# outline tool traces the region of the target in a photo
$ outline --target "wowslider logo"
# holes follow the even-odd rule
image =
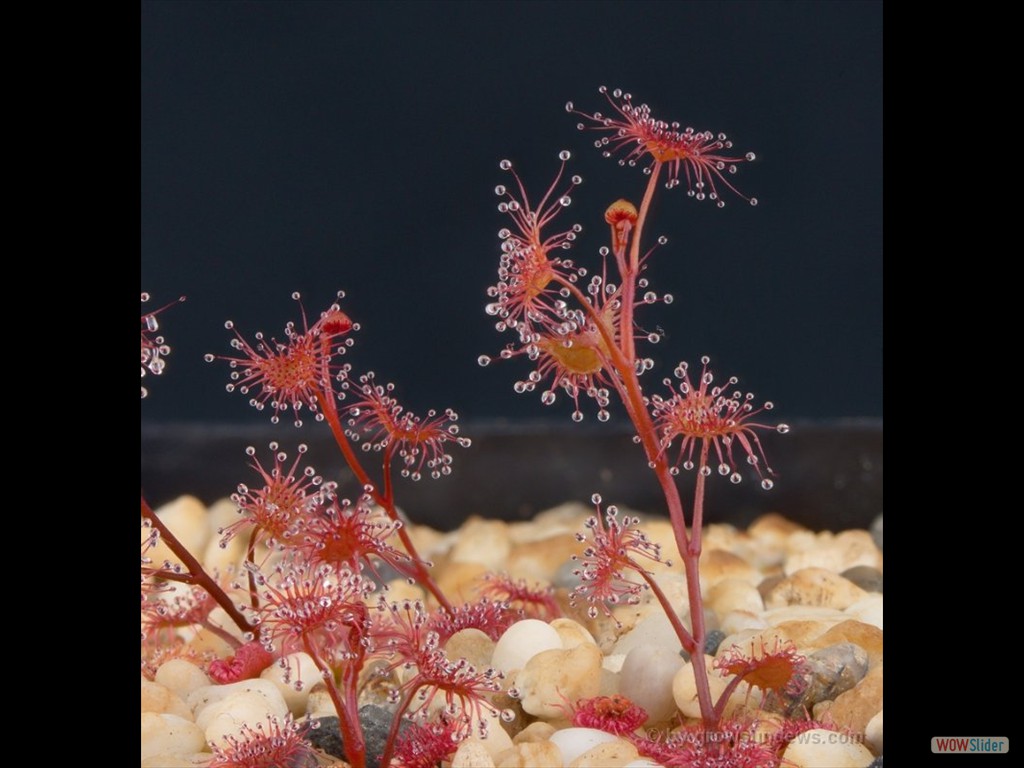
[[[931,742],[931,752],[936,753],[1007,753],[1009,750],[1008,737],[932,737]]]

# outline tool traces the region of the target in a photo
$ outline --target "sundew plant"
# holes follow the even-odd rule
[[[513,386],[518,393],[538,393],[543,405],[569,401],[572,420],[609,420],[616,400],[625,411],[662,493],[687,581],[689,627],[648,567],[668,555],[644,533],[638,520],[593,496],[594,513],[579,533],[573,590],[529,583],[498,572],[483,577],[476,601],[458,602],[443,590],[431,562],[420,555],[399,512],[394,476],[431,482],[450,475],[457,451],[472,446],[451,407],[415,415],[399,401],[399,388],[350,363],[360,327],[347,310],[343,291],[324,310],[310,316],[296,292],[297,314],[279,336],[252,334],[227,321],[228,349],[205,357],[225,370],[228,391],[271,419],[302,429],[327,428],[355,481],[355,491],[343,496],[339,478],[326,477],[308,464],[306,444],[283,445],[289,438],[245,450],[251,470],[231,496],[239,517],[219,531],[221,547],[240,546],[240,562],[224,570],[206,567],[142,497],[142,668],[149,678],[168,659],[186,658],[220,685],[257,677],[273,663],[287,670],[296,688],[322,686],[334,707],[346,761],[356,768],[372,765],[431,768],[450,760],[465,739],[483,740],[524,715],[500,670],[449,652],[447,641],[462,630],[478,630],[495,642],[516,622],[571,616],[584,622],[612,615],[614,605],[637,602],[645,591],[661,604],[686,654],[701,656],[707,640],[699,573],[705,494],[715,478],[736,483],[751,474],[767,492],[774,480],[759,435],[789,428],[767,420],[772,406],[739,389],[737,378],[717,378],[705,356],[696,367],[680,361],[672,378],[649,382],[654,362],[647,352],[662,336],[640,328],[638,313],[673,298],[650,287],[644,270],[666,241],[648,236],[651,203],[660,190],[681,188],[692,201],[720,208],[733,198],[756,206],[733,182],[735,173],[755,155],[736,151],[727,136],[664,122],[626,93],[602,89],[610,114],[565,107],[605,155],[641,169],[647,178],[632,199],[611,195],[603,203],[608,240],[593,260],[569,258],[583,226],[560,224],[581,179],[566,172],[571,153],[563,150],[554,180],[540,196],[531,197],[508,159],[499,163],[509,180],[495,188],[506,223],[501,231],[497,282],[488,289],[487,313],[511,340],[494,358],[525,361],[530,371]],[[730,680],[722,694],[713,697],[705,664],[694,664],[701,718],[695,732],[720,734],[721,738],[698,741],[642,733],[646,712],[621,695],[566,702],[566,715],[574,725],[602,730],[633,742],[639,754],[664,765],[778,765],[783,743],[767,745],[745,738],[753,724],[725,718],[725,702],[741,683],[770,692],[792,694],[801,684],[804,660],[787,645],[725,653],[715,671]],[[254,768],[305,764],[315,752],[307,738],[320,722],[267,716],[212,746],[214,766]],[[168,307],[142,313],[142,372],[145,382],[164,374],[171,349],[162,328]],[[386,740],[371,749],[366,738],[366,694],[385,689]],[[212,657],[190,650],[185,630],[210,632],[232,650]],[[313,680],[291,668],[298,653],[307,656],[317,671]],[[419,590],[419,598],[395,595],[396,583]],[[414,491],[405,506],[415,515]]]
[[[578,129],[595,135],[594,144],[605,157],[617,157],[621,165],[640,168],[648,178],[637,203],[623,197],[609,201],[603,215],[610,232],[596,268],[589,269],[568,257],[582,225],[561,228],[555,221],[570,204],[580,176],[565,177],[570,151],[561,151],[558,174],[539,200],[532,201],[509,159],[500,161],[500,169],[511,175],[511,183],[497,186],[498,210],[510,220],[499,232],[501,248],[497,283],[490,288],[487,313],[497,318],[496,329],[514,337],[498,355],[502,360],[525,358],[533,370],[513,387],[520,393],[539,391],[542,404],[553,405],[560,395],[572,401],[572,420],[583,421],[585,402],[592,402],[598,421],[608,421],[610,401],[618,399],[631,421],[650,468],[662,489],[686,575],[692,628],[687,629],[642,562],[661,559],[661,553],[627,517],[619,517],[613,505],[600,510],[601,498],[593,496],[597,512],[580,538],[588,543],[578,575],[582,580],[573,597],[591,603],[591,614],[620,601],[637,600],[641,589],[650,589],[660,599],[686,653],[701,653],[706,640],[699,568],[707,480],[716,474],[741,483],[745,464],[767,491],[774,482],[757,432],[764,430],[789,431],[788,425],[764,423],[772,402],[756,405],[754,395],[737,390],[737,377],[717,380],[705,356],[698,371],[681,361],[659,387],[645,390],[641,379],[655,364],[642,350],[661,341],[661,333],[642,331],[636,313],[649,305],[672,302],[672,294],[654,292],[643,272],[666,238],[648,243],[648,217],[656,193],[685,186],[688,198],[722,208],[730,195],[756,207],[757,198],[744,196],[731,181],[741,164],[755,160],[754,152],[738,153],[726,134],[703,131],[655,118],[647,104],[634,104],[631,94],[601,87],[611,113],[581,111],[570,101],[565,110],[578,118]],[[720,720],[726,699],[713,702],[704,665],[696,663],[696,680],[703,722],[713,728]],[[680,490],[680,469],[695,476],[690,516],[686,514]],[[487,366],[492,357],[484,355],[478,361]]]

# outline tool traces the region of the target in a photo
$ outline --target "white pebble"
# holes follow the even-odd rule
[[[676,712],[677,708],[673,695],[672,682],[676,673],[685,663],[680,654],[663,647],[638,645],[629,652],[623,664],[619,679],[619,692],[644,709],[649,717],[648,726],[670,719]]]
[[[160,666],[156,671],[155,680],[169,689],[183,699],[187,699],[190,694],[198,688],[211,685],[210,679],[198,666],[184,659],[171,659]]]
[[[141,712],[147,712],[173,714],[188,720],[192,720],[192,711],[180,697],[162,684],[150,681],[142,676],[141,683]]]
[[[568,768],[618,768],[639,757],[637,748],[627,740],[619,738],[614,741],[601,744],[591,748],[568,764]]]
[[[692,660],[678,670],[672,680],[672,692],[675,703],[685,717],[699,718],[701,713]],[[752,706],[757,706],[761,700],[760,691],[751,689],[747,683],[740,683],[736,688],[726,704],[724,714],[728,716],[748,702]],[[720,675],[713,667],[713,658],[705,655],[704,660],[708,674],[708,682],[712,702],[717,703],[728,685],[728,680]]]
[[[229,698],[242,693],[250,693],[261,696],[271,703],[276,714],[283,716],[287,710],[287,706],[282,695],[275,684],[269,680],[259,679],[249,679],[225,685],[213,685],[197,689],[190,694],[187,700],[200,727],[205,729],[207,722],[212,715],[206,714],[207,710]]]
[[[727,635],[731,635],[744,630],[758,630],[766,628],[768,625],[761,616],[745,611],[732,611],[722,616],[720,620],[719,629]]]
[[[868,723],[865,730],[865,736],[868,746],[873,750],[875,754],[882,754],[883,750],[883,711],[879,711]]]
[[[825,765],[831,768],[867,768],[874,760],[872,753],[864,745],[854,741],[850,735],[825,729],[813,729],[796,736],[786,748],[782,757],[783,764],[802,768],[820,768]]]
[[[459,535],[450,553],[450,563],[478,563],[496,571],[504,569],[511,547],[506,523],[499,520],[486,520],[478,518],[473,518],[464,523],[459,531]]]
[[[602,661],[602,669],[607,672],[617,676],[621,670],[626,658],[626,654],[611,654],[604,657]]]
[[[765,611],[760,615],[766,621],[768,626],[776,626],[788,621],[820,621],[824,624],[836,624],[851,618],[839,609],[830,607],[799,605],[790,605]]]
[[[864,623],[873,625],[883,630],[883,594],[869,594],[868,596],[856,602],[848,607],[845,611],[848,617],[853,618]]]
[[[237,693],[218,702],[207,706],[197,718],[197,725],[203,728],[206,742],[212,746],[227,746],[227,736],[240,737],[244,726],[264,721],[269,714],[282,719],[288,712],[287,706],[278,692],[276,700],[268,698],[259,692],[249,691]]]
[[[843,577],[825,569],[810,567],[798,570],[781,581],[770,590],[764,599],[765,607],[771,609],[795,605],[832,608],[842,610],[867,596],[867,592]]]
[[[202,553],[210,536],[209,523],[205,505],[193,496],[183,495],[155,510],[157,517],[191,553],[198,555]],[[165,542],[161,540],[157,545],[146,554],[152,559],[154,567],[160,567],[166,559],[175,564],[181,562],[172,552]]]
[[[195,723],[175,715],[144,712],[141,716],[141,760],[164,754],[171,755],[188,754],[202,751],[206,743],[202,730]]]
[[[764,605],[759,590],[746,579],[726,578],[719,582],[709,589],[706,603],[720,618],[733,611],[744,611],[755,615],[763,611]]]
[[[321,675],[312,658],[304,652],[291,654],[272,664],[261,673],[261,679],[269,681],[277,687],[292,714],[297,717],[305,713],[311,689],[317,683],[321,681]],[[296,686],[297,680],[302,682],[301,688],[297,691]]]
[[[479,670],[491,666],[491,659],[494,651],[495,643],[487,634],[477,628],[467,628],[454,633],[445,644],[444,649],[445,654],[450,660],[465,659]]]
[[[562,641],[558,632],[547,623],[536,619],[527,619],[512,624],[503,634],[496,643],[491,663],[494,668],[506,673],[523,668],[528,660],[538,653],[550,649],[562,649]]]
[[[208,768],[210,761],[210,752],[198,752],[181,755],[174,755],[160,754],[149,757],[141,762],[140,768]]]
[[[546,739],[536,741],[522,741],[516,742],[513,748],[505,752],[497,762],[498,768],[531,768],[535,766],[551,766],[557,768],[563,765],[560,752],[557,746]]]
[[[317,718],[330,716],[337,717],[337,712],[329,693],[324,685],[320,685],[312,690],[308,696],[306,713],[309,718]]]
[[[819,536],[816,545],[793,554],[785,561],[784,570],[787,576],[805,568],[813,567],[828,570],[834,573],[839,573],[856,566],[866,566],[882,570],[882,555],[869,532],[865,530],[846,530],[832,537]]]
[[[495,768],[494,759],[484,743],[476,739],[470,738],[460,743],[451,761],[451,768]]]
[[[198,752],[185,755],[170,755],[162,754],[153,756],[142,761],[139,768],[208,768],[211,756],[209,752]]]
[[[568,649],[585,642],[597,644],[592,634],[583,626],[573,619],[565,618],[558,618],[550,621],[550,626],[558,632],[564,649]]]
[[[567,765],[581,755],[597,745],[608,742],[616,741],[618,737],[597,729],[572,727],[560,730],[551,735],[550,741],[557,746],[562,756],[562,766]]]
[[[664,648],[671,652],[678,652],[681,648],[681,643],[670,621],[663,611],[650,614],[637,623],[633,629],[621,637],[614,646],[613,653],[628,654],[635,646],[652,646]]]
[[[598,647],[592,643],[583,643],[570,649],[550,649],[534,655],[515,676],[514,684],[521,694],[521,705],[525,712],[548,720],[566,717],[566,703],[595,697],[600,691],[602,655]]]

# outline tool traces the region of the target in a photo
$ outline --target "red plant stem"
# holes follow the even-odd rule
[[[451,614],[455,611],[426,568],[399,516],[394,501],[390,470],[391,451],[389,446],[385,457],[383,470],[383,489],[379,491],[359,462],[344,432],[334,400],[333,392],[329,391],[325,393],[317,389],[316,396],[337,443],[347,463],[362,486],[387,513],[392,520],[400,523],[397,532],[413,562],[417,577],[421,580],[422,584],[438,601],[443,608]]]
[[[418,553],[404,524],[399,518],[392,498],[391,461],[393,453],[392,445],[389,445],[385,451],[383,467],[384,471],[384,507],[391,519],[399,524],[397,530],[399,537],[411,558],[414,571],[424,587],[432,594],[445,611],[454,616],[454,608],[438,586]]]
[[[316,388],[315,393],[317,401],[330,427],[336,442],[352,472],[363,487],[369,491],[376,501],[382,504],[383,499],[368,475],[362,467],[345,434],[334,401],[333,392],[325,393]]]
[[[684,558],[689,550],[689,539],[681,500],[667,462],[663,457],[656,430],[645,405],[643,392],[635,371],[635,364],[624,356],[591,304],[576,286],[558,275],[556,280],[570,291],[593,320],[608,350],[612,366],[617,374],[613,382],[637,431],[649,462],[659,481],[665,496],[678,549]]]
[[[694,555],[686,529],[685,517],[679,493],[668,464],[661,451],[655,428],[648,412],[634,366],[625,358],[623,353],[608,336],[603,323],[596,322],[611,356],[613,365],[618,375],[613,380],[640,438],[646,454],[665,496],[676,542],[687,577],[687,590],[693,630],[692,637],[695,650],[699,649],[699,654],[691,653],[691,662],[697,654],[702,662],[706,635],[699,575],[699,545]],[[705,723],[713,726],[717,721],[711,696],[707,670],[703,663],[693,664],[695,680],[702,716]],[[574,285],[565,280],[564,285],[570,289],[592,317],[597,320],[597,315],[592,306]],[[700,537],[700,531],[695,527],[694,536]],[[675,611],[670,611],[670,621]],[[700,497],[702,511],[703,494]]]
[[[742,678],[737,676],[730,680],[720,697],[714,708],[715,719],[712,727],[718,724],[724,714],[724,710],[730,698],[738,686],[742,682]]]
[[[192,585],[196,585],[196,581],[191,574],[176,573],[165,569],[152,569],[148,575],[170,581]],[[200,624],[205,628],[222,639],[230,646],[235,649],[240,648],[243,644],[240,640],[232,635],[221,627],[217,626],[206,620],[201,620]]]
[[[707,465],[710,443],[705,439],[702,444],[699,467],[695,487],[692,528],[689,551],[694,558],[699,560],[702,550],[702,533],[704,494],[706,479],[704,469]]]
[[[702,445],[699,468],[697,473],[693,511],[693,521],[689,548],[683,559],[687,574],[688,591],[691,607],[691,624],[702,662],[707,633],[699,583],[699,563],[702,551],[702,539],[703,507],[706,476],[702,470],[706,465],[710,446],[705,440]],[[697,686],[701,705],[702,718],[706,727],[715,728],[720,720],[724,706],[732,689],[728,689],[716,706],[712,708],[710,718],[704,700],[710,701],[710,689],[705,664],[694,665],[695,682]],[[700,609],[694,614],[695,600]],[[696,590],[691,589],[690,584],[696,585]],[[702,670],[703,674],[697,672],[698,667]]]
[[[637,272],[639,263],[640,237],[643,229],[660,173],[662,165],[661,161],[655,161],[651,171],[650,176],[641,205],[638,211],[638,218],[634,230],[630,253],[630,267],[633,274]]]
[[[196,581],[191,574],[176,573],[165,569],[154,569],[149,572],[149,575],[169,581],[192,585],[196,585]],[[241,641],[222,628],[204,619],[199,622],[199,624],[223,640],[231,647],[237,649],[244,645]]]
[[[141,513],[160,533],[161,539],[165,541],[170,549],[184,564],[193,580],[192,582],[206,590],[223,609],[242,632],[250,634],[254,640],[259,637],[259,627],[250,623],[238,609],[230,598],[188,550],[159,518],[143,497],[141,501]]]
[[[633,337],[636,280],[639,272],[639,257],[642,234],[661,170],[661,163],[657,160],[652,167],[650,177],[641,203],[630,249],[629,274],[623,276],[623,300],[620,317],[620,334],[628,368],[620,363],[616,366],[634,403],[639,402],[641,406],[631,409],[631,415],[650,462],[665,494],[677,544],[687,577],[687,591],[691,617],[692,635],[695,646],[691,659],[702,717],[705,725],[712,726],[718,722],[712,702],[707,670],[704,661],[706,632],[699,576],[700,541],[703,509],[703,476],[698,475],[698,497],[700,507],[694,511],[692,539],[687,540],[685,518],[677,488],[661,451],[655,428],[643,400],[642,390],[636,373]]]
[[[703,512],[703,478],[698,475],[700,509],[695,511],[693,535],[699,541],[694,548],[687,533],[685,516],[679,492],[661,448],[656,429],[650,416],[636,370],[636,356],[633,336],[636,280],[638,275],[641,237],[660,173],[661,162],[654,162],[632,235],[628,270],[622,276],[619,336],[621,345],[613,338],[591,303],[574,284],[558,275],[555,279],[569,290],[592,320],[603,340],[616,376],[611,377],[639,436],[649,463],[656,476],[664,494],[676,542],[687,578],[687,593],[693,630],[692,635],[696,653],[691,655],[691,661],[702,661],[706,635],[699,575],[700,538]],[[707,670],[704,663],[694,663],[693,668],[702,718],[706,724],[714,725],[717,721],[711,696]]]
[[[347,673],[352,669],[357,674],[362,665],[360,658],[359,663],[346,664],[346,672],[345,699],[343,700],[335,682],[333,671],[321,658],[307,635],[303,635],[303,645],[307,653],[317,666],[339,718],[339,727],[341,732],[346,758],[353,768],[365,768],[366,762],[365,741],[358,715],[358,703],[355,688]]]
[[[639,255],[641,235],[660,173],[661,163],[657,160],[652,167],[647,187],[639,211],[630,246],[628,270],[621,275],[623,292],[622,305],[620,317],[620,333],[623,353],[628,360],[636,362],[634,331],[634,308],[636,288],[636,281],[639,271]]]
[[[248,580],[251,604],[254,610],[259,609],[259,603],[256,585],[255,576],[252,570],[248,570]],[[254,559],[255,539],[258,527],[254,527],[250,534],[247,553],[247,561],[255,566]]]
[[[412,689],[404,698],[397,707],[393,717],[393,721],[386,740],[384,752],[380,761],[380,766],[389,766],[393,754],[396,747],[397,738],[404,715],[412,701],[413,696],[418,689]]]
[[[702,717],[705,726],[712,727],[717,724],[711,697],[708,674],[704,660],[707,631],[705,623],[703,601],[700,590],[699,575],[699,558],[687,552],[681,552],[687,579],[687,590],[691,616],[691,625],[696,646],[695,653],[691,654],[691,659]]]
[[[345,710],[354,716],[354,731],[358,737],[362,752],[365,756],[366,747],[359,716],[358,691],[358,680],[360,672],[363,668],[365,662],[362,652],[342,669],[342,676],[344,691]]]

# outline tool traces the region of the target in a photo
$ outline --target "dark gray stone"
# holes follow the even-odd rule
[[[868,667],[868,654],[863,648],[851,643],[840,643],[820,650],[808,656],[806,660],[809,670],[805,675],[807,686],[798,697],[783,696],[780,701],[773,696],[765,699],[765,708],[791,716],[810,710],[819,702],[833,700],[842,693],[851,689],[866,675]]]
[[[307,740],[315,747],[333,756],[340,758],[344,757],[343,742],[341,737],[338,717],[334,716],[314,718],[319,727],[308,731]]]
[[[552,585],[557,588],[565,588],[570,590],[574,589],[580,585],[581,581],[580,577],[572,572],[582,567],[580,562],[575,560],[568,560],[561,565],[552,580]]]
[[[870,532],[876,544],[880,550],[882,549],[883,529],[883,517],[880,513],[871,524],[870,528]]]
[[[708,631],[705,639],[704,650],[707,655],[715,656],[721,643],[727,635],[722,631],[718,629],[713,629]]]
[[[881,593],[883,592],[883,574],[875,568],[868,566],[861,565],[846,569],[841,575],[866,591]]]
[[[393,721],[393,712],[383,707],[372,705],[365,705],[358,710],[366,746],[367,768],[381,768],[380,762]],[[335,757],[345,759],[344,745],[339,726],[339,719],[333,715],[316,719],[321,724],[318,729],[310,731],[307,738],[314,746]],[[399,728],[399,733],[403,732],[409,724],[406,720]]]

